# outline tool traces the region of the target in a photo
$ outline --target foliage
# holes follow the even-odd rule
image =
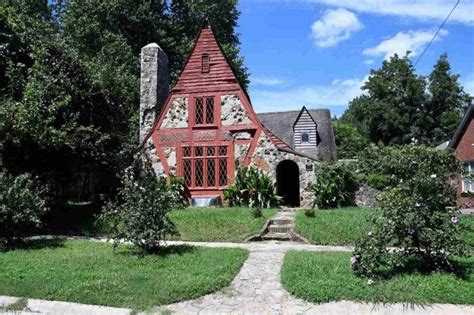
[[[349,159],[356,158],[360,151],[361,151],[368,146],[368,140],[362,136],[358,130],[350,124],[344,123],[338,120],[334,120],[332,125],[334,130],[334,134],[337,151],[337,159]]]
[[[310,187],[314,191],[315,197],[313,205],[316,205],[320,208],[332,208],[344,206],[352,204],[354,201],[354,195],[357,188],[357,183],[354,176],[349,167],[348,164],[342,163],[320,163],[315,171],[316,177],[316,182]]]
[[[183,246],[168,246],[161,255],[144,255],[133,246],[121,244],[113,252],[108,244],[90,241],[70,241],[54,239],[50,240],[27,240],[27,249],[0,253],[0,295],[19,296],[30,298],[66,301],[85,304],[104,305],[145,311],[161,305],[193,299],[219,290],[229,285],[237,274],[248,255],[247,250],[236,248],[214,248]]]
[[[310,209],[305,209],[304,212],[305,216],[309,218],[314,218],[316,215],[315,209],[313,208],[308,208]]]
[[[32,229],[39,227],[43,216],[47,210],[43,196],[44,190],[36,186],[30,175],[25,174],[14,176],[4,172],[0,172],[0,244],[8,248],[17,246],[23,243],[23,239],[27,234],[31,233]]]
[[[324,303],[345,300],[385,304],[399,302],[409,305],[423,305],[437,303],[463,304],[472,305],[474,301],[472,293],[472,278],[474,274],[474,256],[466,259],[456,258],[456,264],[460,266],[461,271],[457,274],[433,273],[429,274],[421,273],[410,273],[398,274],[388,279],[380,280],[369,285],[367,279],[358,277],[353,273],[348,263],[351,253],[295,251],[290,251],[286,253],[281,271],[281,281],[285,290],[297,297],[316,303]],[[367,313],[371,312],[367,308]]]
[[[467,254],[466,247],[461,237],[462,224],[458,224],[459,218],[455,213],[447,211],[446,206],[454,204],[455,196],[455,191],[447,182],[451,174],[444,173],[430,175],[422,171],[412,173],[410,178],[391,189],[382,193],[379,199],[380,210],[375,213],[372,219],[373,227],[363,239],[357,243],[351,262],[356,274],[372,279],[378,277],[387,270],[392,271],[407,269],[413,263],[418,264],[426,271],[438,270],[453,271],[452,259],[456,256],[463,256]],[[396,247],[394,251],[389,250],[390,246]]]
[[[241,242],[245,241],[248,237],[258,234],[265,222],[276,214],[275,209],[262,209],[262,216],[258,218],[253,218],[248,208],[227,208],[188,208],[184,211],[171,211],[170,218],[176,226],[180,235],[172,238],[189,241],[220,241]]]
[[[158,252],[161,248],[160,242],[165,239],[168,235],[177,235],[178,232],[174,224],[169,217],[169,212],[183,204],[176,192],[167,185],[165,178],[155,179],[151,172],[147,172],[139,168],[128,168],[128,174],[124,177],[123,187],[119,193],[121,200],[107,203],[104,207],[101,216],[101,220],[109,225],[111,230],[111,237],[114,241],[115,246],[122,240],[130,241],[135,245],[149,252]]]
[[[251,208],[251,214],[253,218],[258,218],[262,217],[263,213],[262,215],[262,209],[259,207],[254,207],[256,208]]]
[[[229,186],[224,192],[224,198],[228,201],[230,206],[244,206],[262,208],[269,208],[277,206],[280,201],[280,197],[276,196],[275,191],[275,187],[271,178],[260,170],[250,167],[239,168],[235,179],[235,183]]]
[[[450,151],[444,150],[438,150],[422,146],[407,145],[405,146],[379,147],[369,147],[362,152],[358,158],[356,173],[359,181],[366,182],[371,186],[378,189],[387,189],[403,183],[411,179],[416,174],[421,174],[426,177],[435,174],[439,178],[450,179],[452,175],[461,173],[461,169],[454,154]]]
[[[16,0],[7,2],[0,7],[0,118],[0,143],[5,155],[4,166],[13,173],[31,172],[39,176],[39,180],[49,185],[56,201],[61,202],[68,198],[77,201],[90,201],[99,193],[113,194],[119,185],[123,169],[130,164],[138,145],[138,114],[140,63],[139,56],[141,47],[157,40],[169,57],[172,77],[176,78],[189,54],[204,16],[208,17],[230,61],[244,85],[248,82],[248,74],[239,55],[239,39],[235,30],[239,14],[235,0],[211,1],[112,0],[98,1],[34,1]]]
[[[341,116],[341,121],[353,125],[366,138],[374,143],[387,145],[417,143],[436,145],[452,136],[464,111],[473,99],[464,92],[458,81],[459,76],[450,73],[450,67],[446,53],[441,56],[427,80],[422,76],[416,74],[408,52],[404,57],[400,57],[396,54],[389,59],[384,61],[379,69],[371,70],[369,78],[362,87],[366,94],[355,98],[349,104],[349,109]]]

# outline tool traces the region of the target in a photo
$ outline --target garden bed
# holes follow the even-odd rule
[[[67,301],[80,303],[124,307],[141,310],[164,304],[196,298],[228,286],[239,270],[248,255],[247,251],[240,249],[178,246],[168,248],[160,255],[141,255],[133,246],[121,245],[114,251],[111,244],[99,243],[87,241],[33,240],[28,242],[26,249],[4,252],[0,252],[0,295]]]
[[[341,253],[290,251],[285,255],[281,278],[284,288],[295,296],[312,302],[319,303],[342,300],[351,300],[355,301],[388,303],[392,302],[429,303],[474,304],[474,258],[464,259],[459,259],[458,263],[463,267],[464,273],[455,274],[423,274],[417,273],[397,275],[389,279],[376,281],[373,285],[367,285],[367,279],[356,277],[349,265],[350,253]]]
[[[259,218],[252,217],[250,209],[246,208],[188,208],[181,210],[172,211],[169,216],[175,224],[181,236],[172,238],[190,241],[220,241],[241,242],[250,236],[258,234],[266,221],[277,213],[275,209],[266,209],[262,210],[263,215]]]

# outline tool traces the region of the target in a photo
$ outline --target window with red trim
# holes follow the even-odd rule
[[[194,117],[194,121],[195,125],[214,125],[215,116],[214,107],[214,97],[201,97],[195,98]]]
[[[228,147],[225,145],[203,145],[201,146],[186,146],[182,147],[182,156],[183,164],[182,171],[185,185],[189,188],[218,188],[227,185],[228,181],[227,172],[228,162]]]

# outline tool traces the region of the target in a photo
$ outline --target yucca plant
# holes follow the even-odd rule
[[[234,184],[229,186],[224,192],[224,198],[228,201],[230,206],[243,206],[261,208],[268,208],[277,206],[279,203],[281,198],[275,195],[275,187],[270,177],[257,169],[250,167],[246,167],[238,170]]]

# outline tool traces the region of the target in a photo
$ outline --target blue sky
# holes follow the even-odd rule
[[[360,88],[372,68],[378,68],[383,60],[396,52],[412,51],[413,60],[417,59],[457,0],[382,0],[378,1],[364,0],[240,0],[239,7],[241,12],[238,31],[240,35],[243,56],[251,74],[249,92],[256,112],[291,110],[300,108],[304,105],[311,108],[330,108],[333,115],[341,116],[349,101],[362,93]],[[447,52],[453,72],[461,75],[460,81],[468,92],[474,95],[474,0],[461,0],[451,17],[416,67],[417,73],[429,74],[440,53]]]

